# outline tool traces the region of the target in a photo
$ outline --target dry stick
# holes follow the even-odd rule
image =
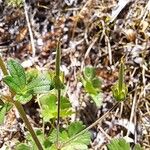
[[[24,122],[27,127],[27,128],[29,131],[37,146],[39,150],[43,150],[42,146],[39,141],[29,121],[27,117],[23,107],[20,103],[19,101],[14,101],[13,98],[14,94],[11,90],[10,93],[11,91],[11,97],[6,96],[2,96],[2,99],[6,100],[5,101],[13,103],[17,109],[20,115]],[[0,68],[1,68],[4,75],[8,75],[8,72],[2,59],[1,54],[0,56]]]
[[[27,10],[27,6],[25,0],[24,1],[24,10],[26,19],[29,32],[31,42],[32,52],[32,56],[35,57],[36,49],[35,50],[35,45],[33,35],[31,28],[31,27],[28,15]]]
[[[128,130],[126,136],[129,136],[130,131],[129,127],[132,122],[135,115],[134,113],[135,113],[136,104],[137,100],[137,89],[136,89],[133,99],[132,107],[131,111],[130,118],[128,126]]]
[[[77,134],[71,138],[66,142],[63,143],[62,146],[63,147],[67,144],[69,143],[76,138],[82,134],[84,134],[84,133],[92,128],[105,118],[108,114],[118,106],[120,102],[118,102],[110,109],[102,116],[98,119],[92,124]]]

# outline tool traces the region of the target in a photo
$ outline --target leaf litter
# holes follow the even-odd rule
[[[141,1],[143,0],[128,1],[123,5],[122,1],[109,0],[105,1],[90,0],[86,1],[68,0],[55,1],[44,0],[30,1],[26,1],[28,13],[36,49],[34,59],[32,56],[33,51],[31,45],[30,36],[28,32],[27,25],[23,8],[15,8],[7,6],[5,2],[1,1],[0,2],[0,52],[4,59],[15,58],[19,59],[24,65],[28,69],[32,67],[43,70],[48,69],[54,69],[55,65],[55,51],[57,40],[61,37],[62,56],[61,60],[62,70],[65,68],[66,83],[67,85],[66,93],[71,101],[73,107],[77,112],[72,121],[76,119],[81,119],[87,126],[93,123],[98,118],[104,114],[107,110],[111,108],[114,102],[111,92],[111,87],[117,79],[119,68],[119,62],[122,56],[125,56],[126,73],[125,80],[128,86],[129,93],[126,101],[108,116],[98,125],[91,129],[93,136],[93,142],[90,149],[103,149],[108,142],[110,137],[124,137],[127,135],[135,142],[141,143],[144,149],[149,149],[150,121],[150,98],[149,94],[150,86],[150,64],[149,60],[150,56],[150,8],[149,10],[150,2],[149,0]],[[101,107],[97,108],[91,101],[90,97],[85,92],[82,84],[80,80],[84,67],[90,65],[96,68],[97,75],[102,79],[102,86],[101,90],[103,95],[102,99],[100,99]],[[5,119],[5,124],[1,126],[0,139],[1,148],[6,146],[13,147],[9,142],[21,137],[22,132],[25,132],[22,125],[17,128],[16,119],[19,124],[17,113],[12,111],[7,115],[15,121]],[[34,125],[37,124],[34,113],[38,114],[38,107],[32,101],[29,105],[33,107],[32,111],[25,106],[27,112]],[[6,139],[4,134],[7,128],[7,134],[18,133],[18,137],[13,134]],[[16,133],[13,129],[18,129]],[[5,92],[6,88],[1,91]],[[1,83],[1,88],[4,88]],[[40,122],[37,126],[40,127]]]

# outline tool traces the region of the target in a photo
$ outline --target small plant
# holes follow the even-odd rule
[[[114,85],[112,88],[112,92],[114,97],[116,101],[124,101],[128,92],[128,90],[127,86],[124,81],[124,73],[125,75],[124,69],[125,67],[123,57],[121,60],[119,71],[119,79]]]
[[[15,105],[29,132],[29,133],[26,137],[25,143],[17,143],[15,147],[16,150],[28,150],[30,149],[35,150],[39,149],[40,150],[72,150],[80,148],[84,150],[88,149],[87,145],[89,145],[91,140],[90,137],[91,136],[89,131],[84,131],[82,135],[75,136],[80,132],[86,127],[80,122],[74,122],[70,124],[66,122],[66,128],[60,128],[60,118],[66,121],[70,116],[73,112],[68,98],[61,95],[61,90],[65,87],[63,81],[63,77],[60,71],[60,46],[57,50],[56,63],[56,70],[55,74],[51,74],[51,72],[40,72],[35,69],[33,69],[26,71],[20,64],[20,63],[12,59],[10,59],[7,63],[8,72],[0,55],[0,66],[4,75],[3,82],[9,87],[10,91],[7,96],[1,94],[0,99],[0,110],[1,114],[0,115],[1,123],[3,122],[6,112],[10,110],[12,106],[12,104]],[[48,135],[41,130],[33,130],[33,129],[28,119],[22,106],[22,104],[25,104],[34,98],[34,101],[37,94],[39,95],[37,100],[39,104],[40,108],[40,115],[43,119],[43,124],[50,122],[52,127]]]
[[[22,7],[23,5],[23,0],[6,0],[6,3],[11,6],[16,7]]]
[[[51,92],[47,94],[45,94],[41,97],[40,98],[40,104],[42,109],[41,110],[41,114],[44,122],[49,122],[52,118],[52,120],[56,120],[57,118],[57,99],[56,94],[52,94]],[[68,98],[61,96],[60,112],[60,116],[63,120],[64,119],[72,114],[73,114],[73,112],[71,108],[71,105]]]
[[[101,105],[102,99],[101,86],[101,82],[100,78],[96,76],[96,72],[95,68],[91,66],[87,66],[87,68],[86,66],[83,72],[83,77],[81,77],[82,82],[85,90],[89,95],[95,103],[97,107],[100,107]]]

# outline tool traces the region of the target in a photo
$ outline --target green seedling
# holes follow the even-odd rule
[[[15,94],[14,100],[16,100],[24,104],[31,100],[33,96],[33,95],[43,93],[50,90],[50,81],[41,74],[36,76],[38,77],[30,79],[30,82],[27,82],[27,79],[24,68],[16,61],[11,59],[12,60],[9,60],[7,64],[10,75],[5,76],[3,79],[3,80]]]
[[[96,76],[96,72],[95,68],[91,66],[87,66],[87,68],[86,66],[83,72],[83,77],[81,77],[82,82],[85,90],[89,95],[95,103],[98,108],[99,106],[100,108],[102,99],[101,86],[101,82],[100,78]]]
[[[125,84],[124,79],[124,73],[125,75],[124,69],[125,67],[123,57],[121,60],[119,72],[119,79],[114,85],[112,88],[112,92],[114,97],[116,101],[124,101],[127,95],[128,91],[127,85]]]
[[[6,0],[6,3],[11,6],[16,7],[22,7],[23,5],[23,0]]]

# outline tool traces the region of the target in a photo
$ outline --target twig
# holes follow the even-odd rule
[[[107,42],[108,48],[108,52],[110,65],[112,65],[112,53],[111,48],[110,41],[108,37],[109,36],[105,36]]]
[[[130,125],[132,123],[135,113],[134,115],[136,106],[137,96],[137,94],[136,90],[134,96],[133,100],[131,112],[130,116],[130,120],[128,125]],[[129,129],[128,129],[126,137],[127,136],[128,138],[130,131]],[[128,128],[129,128],[129,127],[128,126]]]
[[[32,57],[35,57],[36,50],[35,47],[33,35],[30,23],[27,11],[27,6],[25,0],[23,0],[24,2],[24,10],[26,19],[29,32],[31,42],[32,52]]]

